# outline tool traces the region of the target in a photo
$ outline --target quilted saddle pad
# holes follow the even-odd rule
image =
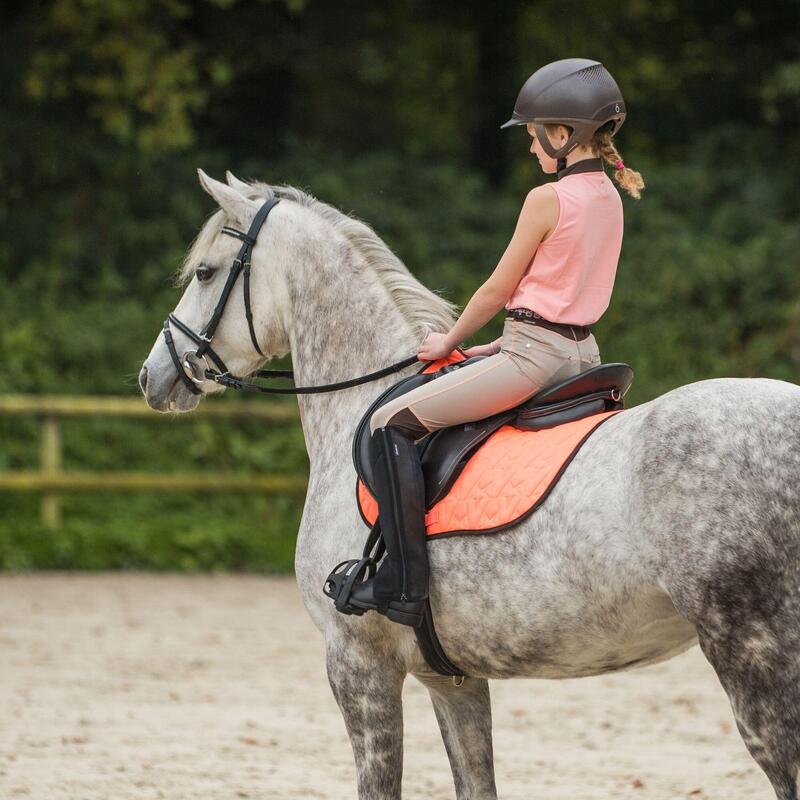
[[[465,466],[447,494],[428,511],[425,518],[428,537],[432,538],[473,533],[488,533],[500,531],[516,523],[535,510],[542,504],[581,446],[599,425],[624,408],[596,414],[551,428],[537,431],[523,430],[507,425],[502,426],[483,443]],[[378,515],[377,501],[359,479],[357,486],[357,497],[361,514],[367,524],[373,525]]]

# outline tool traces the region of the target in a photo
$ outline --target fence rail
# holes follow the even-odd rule
[[[258,403],[240,402],[204,403],[189,415],[157,414],[148,408],[141,399],[116,397],[21,395],[0,395],[0,416],[32,416],[41,418],[40,471],[0,471],[0,491],[42,491],[41,515],[43,521],[49,528],[57,528],[61,519],[59,493],[78,491],[150,491],[163,492],[178,491],[257,492],[303,494],[307,486],[306,477],[298,475],[268,474],[250,475],[222,474],[185,474],[126,472],[89,472],[63,471],[60,419],[111,417],[145,418],[150,421],[184,419],[211,419],[215,420],[254,419],[276,424],[297,423],[299,410],[293,405],[264,402]]]

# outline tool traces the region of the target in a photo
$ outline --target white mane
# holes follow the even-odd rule
[[[362,256],[368,266],[385,286],[396,305],[417,335],[421,337],[429,331],[447,331],[458,317],[457,306],[421,284],[367,223],[346,214],[299,189],[288,185],[274,186],[258,182],[249,183],[250,190],[245,193],[248,199],[265,201],[276,196],[298,203],[312,210],[341,233]],[[191,278],[197,265],[202,259],[225,222],[225,214],[221,208],[209,217],[190,248],[178,275],[178,281],[184,283]]]

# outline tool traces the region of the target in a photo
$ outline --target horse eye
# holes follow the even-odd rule
[[[205,266],[201,266],[196,269],[195,274],[197,278],[200,282],[205,282],[211,279],[215,273],[215,269],[211,267]]]

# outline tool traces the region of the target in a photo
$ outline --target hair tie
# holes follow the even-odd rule
[[[618,160],[616,163],[616,166],[617,170],[620,170],[624,169],[624,165],[622,160]]]

